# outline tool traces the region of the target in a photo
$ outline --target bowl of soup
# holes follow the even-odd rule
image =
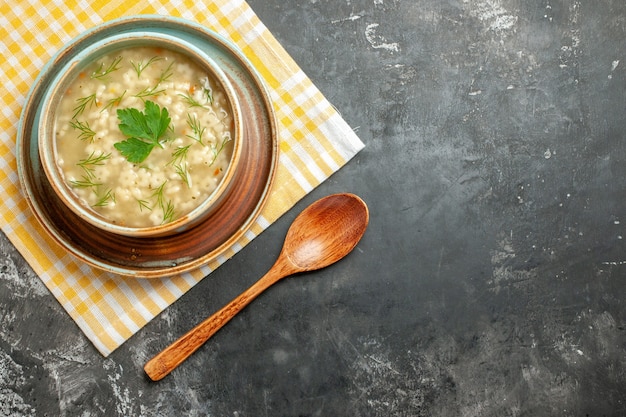
[[[106,232],[133,237],[163,236],[183,232],[203,221],[221,206],[233,188],[242,148],[243,120],[237,95],[224,71],[200,48],[182,38],[159,32],[135,31],[127,33],[116,33],[97,40],[80,51],[59,70],[43,98],[38,134],[39,158],[49,183],[66,207],[86,222]]]

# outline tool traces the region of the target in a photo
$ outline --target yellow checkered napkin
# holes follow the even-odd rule
[[[135,3],[121,0],[105,0],[93,2],[66,0],[0,0],[0,90],[0,211],[2,229],[65,309],[101,353],[106,356],[223,262],[232,256],[295,204],[300,199],[350,160],[364,145],[279,44],[244,0],[152,0]],[[48,237],[32,215],[22,194],[16,171],[15,144],[18,120],[29,88],[44,65],[57,50],[74,37],[96,24],[123,16],[137,14],[166,14],[198,22],[232,40],[254,64],[268,85],[277,115],[280,145],[279,165],[274,186],[267,205],[249,232],[222,257],[209,265],[183,275],[161,279],[135,279],[116,276],[101,272],[77,261]]]

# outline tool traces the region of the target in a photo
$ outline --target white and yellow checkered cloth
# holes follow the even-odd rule
[[[0,215],[3,231],[41,278],[44,283],[99,351],[105,356],[109,354],[213,270],[229,258],[270,225],[304,196],[350,160],[363,146],[362,142],[274,38],[244,0],[151,0],[138,3],[119,0],[79,1],[71,0],[0,0],[0,113]],[[16,170],[15,144],[18,122],[28,90],[42,68],[52,55],[71,39],[94,25],[123,16],[138,14],[160,14],[180,17],[197,22],[232,40],[254,64],[268,85],[278,120],[280,156],[275,184],[266,207],[248,234],[218,261],[184,275],[160,279],[137,279],[114,276],[80,263],[46,235],[30,211],[21,190]]]

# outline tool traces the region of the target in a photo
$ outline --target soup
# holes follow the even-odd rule
[[[112,223],[128,227],[149,227],[167,223],[186,215],[205,201],[220,184],[232,157],[233,114],[225,92],[208,71],[186,56],[170,50],[151,47],[138,47],[118,51],[102,57],[84,69],[72,82],[61,100],[55,123],[55,138],[57,163],[67,184],[81,202]]]

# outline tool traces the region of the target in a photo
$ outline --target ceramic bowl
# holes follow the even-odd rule
[[[203,221],[215,211],[234,188],[233,180],[238,169],[242,146],[243,120],[242,112],[237,95],[230,81],[220,67],[205,52],[186,40],[171,34],[150,30],[96,36],[59,69],[43,98],[41,117],[38,129],[40,159],[49,182],[61,201],[80,218],[101,230],[112,233],[137,237],[159,236],[183,232]],[[214,87],[225,92],[226,104],[232,117],[231,140],[228,145],[232,151],[229,162],[214,190],[198,205],[189,212],[170,220],[164,220],[159,224],[137,227],[121,224],[124,220],[115,222],[100,214],[74,192],[59,164],[60,159],[55,127],[57,120],[57,113],[61,112],[60,102],[73,81],[80,77],[85,78],[85,68],[97,60],[107,55],[112,56],[124,50],[139,47],[151,47],[158,51],[167,50],[183,55],[199,66],[204,74],[208,74],[218,85]],[[72,140],[72,146],[79,147],[94,146],[89,140]],[[117,127],[118,117],[115,110],[104,112],[104,118],[114,118]],[[149,216],[151,208],[147,208],[140,215]],[[133,164],[135,172],[141,169],[141,164]],[[119,153],[115,148],[109,155],[114,154],[120,159]],[[132,69],[125,69],[117,73],[132,73]],[[184,126],[185,122],[182,118],[177,122]],[[135,102],[146,100],[132,97]],[[172,88],[172,95],[177,96],[176,91]],[[115,201],[108,202],[115,206]],[[112,126],[113,121],[107,123]]]
[[[151,15],[138,15],[112,20],[96,26],[79,35],[52,56],[32,84],[26,97],[18,126],[16,145],[17,172],[29,211],[26,215],[34,217],[39,225],[38,230],[81,262],[113,274],[137,278],[158,278],[181,274],[203,267],[215,268],[222,261],[233,255],[242,242],[250,238],[250,230],[258,234],[268,222],[261,215],[262,210],[266,207],[276,174],[279,152],[277,123],[271,96],[263,77],[249,58],[230,40],[200,24],[171,16]],[[233,87],[241,111],[242,127],[239,159],[222,192],[221,201],[210,204],[209,213],[193,227],[178,231],[174,228],[164,234],[142,236],[138,233],[123,234],[121,230],[105,228],[101,222],[70,209],[57,185],[47,178],[40,152],[40,128],[47,112],[42,105],[52,94],[52,86],[58,84],[66,67],[81,60],[89,49],[104,39],[129,35],[142,38],[149,33],[175,39],[177,44],[186,42],[212,59]]]

